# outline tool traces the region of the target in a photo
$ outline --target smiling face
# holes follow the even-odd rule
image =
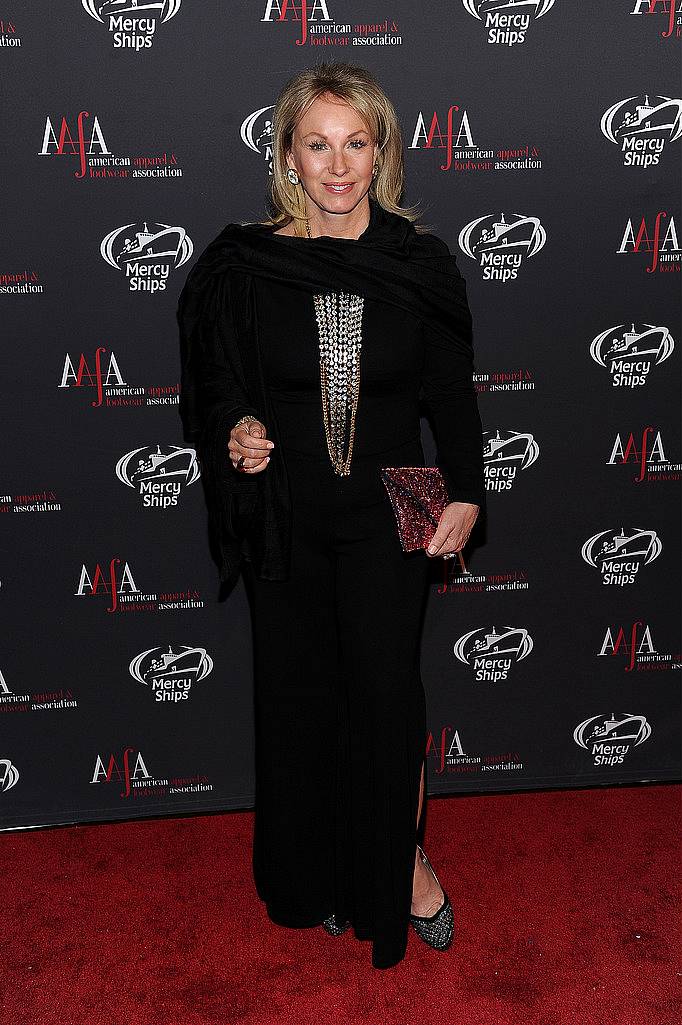
[[[295,168],[306,194],[326,214],[347,214],[354,210],[367,193],[372,180],[372,172],[378,149],[373,143],[366,125],[359,113],[344,100],[330,94],[317,97],[295,128],[291,151],[287,155],[287,166]]]

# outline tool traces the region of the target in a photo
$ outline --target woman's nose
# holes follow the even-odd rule
[[[343,154],[341,153],[334,156],[330,165],[330,172],[340,177],[341,177],[348,171],[348,164]]]

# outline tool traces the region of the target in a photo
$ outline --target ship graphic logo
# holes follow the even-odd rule
[[[585,720],[576,727],[573,733],[575,743],[592,754],[595,765],[614,765],[621,764],[632,747],[636,747],[648,740],[651,735],[652,729],[645,716],[626,713],[617,714],[613,712],[609,715],[596,715]]]
[[[601,131],[608,140],[615,144],[636,138],[647,140],[654,137],[662,137],[665,142],[673,142],[682,136],[682,100],[663,96],[655,97],[654,102],[650,101],[648,93],[643,98],[635,96],[619,101],[605,111],[600,122]]]
[[[240,128],[240,136],[241,140],[247,148],[261,155],[265,160],[270,170],[272,166],[273,122],[270,112],[274,109],[273,104],[252,112],[244,120]]]
[[[476,659],[485,659],[500,660],[506,658],[517,662],[526,658],[533,648],[532,638],[525,628],[506,626],[498,632],[494,625],[490,628],[484,627],[477,628],[460,637],[454,645],[453,651],[458,660],[467,665],[473,665]]]
[[[609,370],[615,385],[632,387],[638,384],[644,384],[652,365],[659,365],[667,360],[674,350],[675,344],[668,328],[657,325],[645,324],[638,331],[632,321],[629,330],[623,324],[607,328],[593,339],[590,346],[590,356],[599,365]]]
[[[463,7],[470,15],[478,20],[484,21],[489,14],[496,14],[502,12],[517,14],[521,11],[527,12],[533,15],[535,20],[539,19],[554,6],[555,0],[462,0]]]
[[[116,476],[122,483],[143,493],[149,489],[144,486],[152,482],[158,487],[173,483],[187,486],[196,482],[200,475],[195,449],[172,445],[166,446],[164,452],[159,444],[155,446],[146,446],[135,449],[122,456],[116,464]]]
[[[496,256],[520,256],[531,259],[546,243],[546,232],[538,217],[515,213],[506,216],[503,211],[496,221],[493,214],[487,214],[465,225],[458,237],[458,242],[463,252],[474,259],[479,258],[481,265],[491,262],[490,258]]]
[[[662,543],[655,531],[632,527],[626,531],[622,526],[617,534],[612,528],[591,536],[581,547],[581,556],[589,565],[604,572],[612,570],[614,564],[626,562],[637,566],[649,564],[659,556],[662,550]]]
[[[4,792],[14,787],[17,783],[19,779],[19,772],[15,765],[8,758],[0,758],[0,792]]]
[[[181,5],[182,0],[82,0],[82,5],[86,12],[94,19],[103,23],[110,16],[123,16],[135,18],[153,18],[162,23],[167,22],[176,15]]]
[[[177,654],[170,644],[164,652],[159,646],[145,650],[133,658],[129,665],[129,673],[135,680],[144,684],[154,693],[157,700],[170,700],[187,697],[193,685],[203,680],[212,672],[214,665],[213,660],[204,648],[180,645]]]
[[[115,229],[105,236],[100,245],[100,253],[107,263],[116,269],[123,270],[127,264],[150,264],[167,263],[175,269],[179,268],[189,260],[193,251],[193,245],[184,228],[155,222],[146,221],[125,225]],[[150,229],[149,224],[156,225]]]
[[[492,464],[517,463],[521,469],[526,469],[535,462],[539,454],[539,447],[532,434],[513,430],[500,432],[498,428],[494,434],[489,431],[483,432],[484,445],[483,456],[485,461]]]

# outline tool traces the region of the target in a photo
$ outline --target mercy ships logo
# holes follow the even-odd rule
[[[507,679],[512,665],[524,659],[533,650],[533,640],[526,629],[506,626],[499,633],[494,626],[490,629],[481,627],[471,631],[459,638],[452,649],[459,661],[473,668],[475,680],[494,682]]]
[[[522,262],[536,255],[546,242],[546,232],[538,217],[517,213],[505,215],[503,211],[497,221],[492,214],[487,214],[465,225],[458,237],[458,243],[463,252],[472,259],[477,260],[483,271],[483,280],[495,280],[504,283],[517,279]]]
[[[618,534],[613,530],[606,530],[594,535],[585,542],[581,549],[581,556],[589,565],[599,570],[603,584],[621,586],[633,584],[641,566],[647,565],[656,559],[662,550],[662,544],[655,531],[638,528],[629,528],[627,532],[622,526]]]
[[[622,764],[632,747],[639,746],[651,736],[651,727],[644,716],[624,713],[618,716],[613,712],[610,717],[600,715],[589,718],[576,727],[573,737],[576,744],[591,753],[593,766],[612,766]]]
[[[180,646],[180,651],[176,654],[170,645],[164,653],[158,647],[147,650],[137,655],[129,664],[129,671],[133,679],[144,684],[150,688],[156,702],[176,703],[188,699],[193,685],[203,680],[212,672],[214,664],[212,659],[202,647]]]
[[[667,327],[645,324],[638,331],[632,322],[629,330],[623,330],[624,325],[609,327],[594,338],[590,346],[590,355],[597,364],[608,370],[613,386],[632,389],[643,386],[646,382],[652,366],[657,366],[668,360],[674,349],[674,341]]]
[[[502,432],[498,429],[494,436],[488,431],[483,432],[484,447],[483,451],[486,491],[500,492],[511,489],[518,470],[525,470],[537,460],[539,453],[539,447],[532,434],[511,430]]]
[[[13,788],[17,783],[19,779],[19,771],[9,758],[0,758],[0,793],[5,792]]]
[[[259,154],[264,159],[268,169],[268,173],[272,175],[272,162],[273,124],[272,117],[273,105],[269,105],[253,112],[244,119],[240,128],[240,139],[248,149]]]
[[[647,93],[643,100],[636,96],[619,101],[604,112],[600,125],[603,135],[611,142],[620,146],[624,165],[646,168],[657,165],[667,143],[674,142],[682,136],[682,100],[658,95],[652,104]]]
[[[488,43],[510,47],[516,44],[525,42],[531,21],[536,21],[547,13],[554,5],[555,0],[462,0],[463,5],[468,14],[480,21],[486,26]]]
[[[100,246],[100,252],[104,260],[115,269],[123,271],[129,284],[130,291],[137,292],[146,291],[152,293],[165,290],[171,270],[178,269],[190,259],[193,251],[193,244],[183,227],[145,221],[139,230],[139,224],[134,222],[115,229],[104,237]]]
[[[181,490],[197,481],[200,475],[195,449],[172,445],[166,447],[164,452],[158,444],[155,449],[151,446],[142,447],[131,451],[119,459],[116,465],[116,476],[123,483],[137,491],[142,499],[142,505],[146,508],[165,508],[177,506]]]
[[[181,5],[181,0],[81,0],[84,10],[94,19],[106,26],[111,36],[113,49],[126,48],[136,52],[151,48],[158,24],[165,23],[176,15]]]

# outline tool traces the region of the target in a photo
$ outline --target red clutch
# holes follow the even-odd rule
[[[380,469],[381,476],[396,517],[399,538],[404,551],[408,552],[427,547],[434,535],[441,515],[449,501],[446,485],[440,469],[436,467],[414,466],[416,467],[385,467]]]

